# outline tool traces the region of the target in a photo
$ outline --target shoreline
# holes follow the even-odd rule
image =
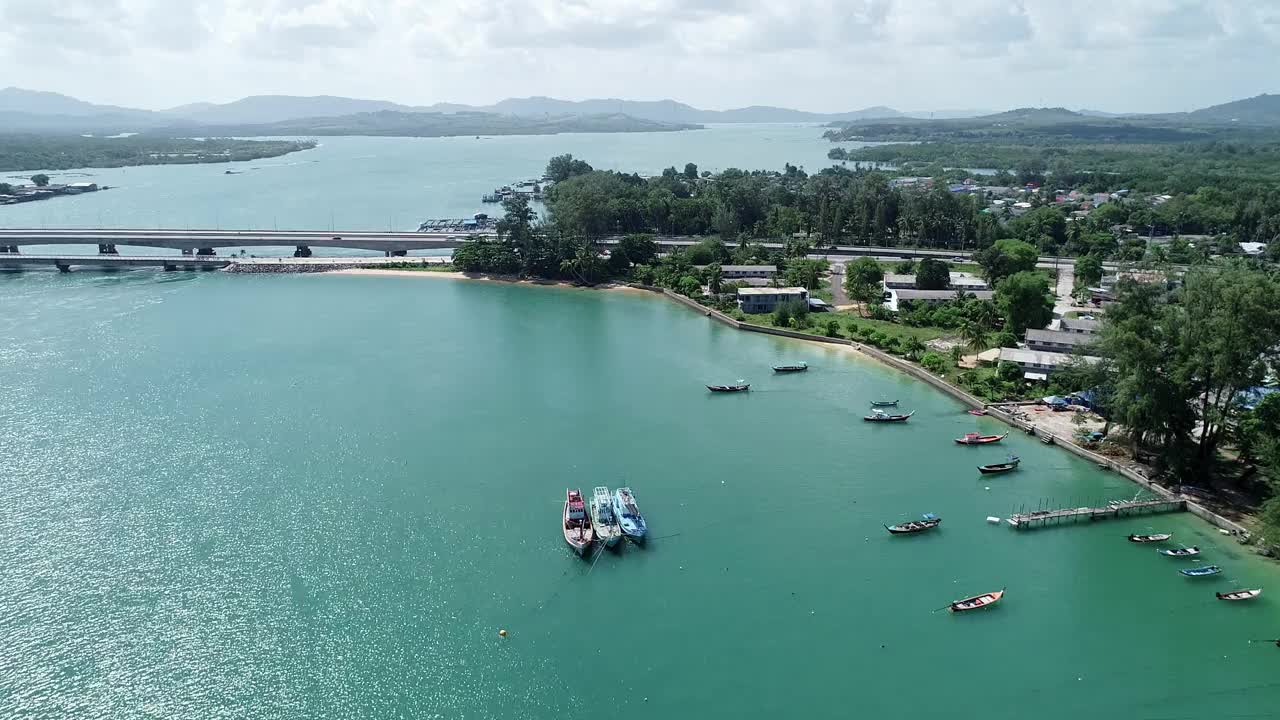
[[[414,277],[432,277],[445,279],[474,281],[529,286],[582,290],[627,291],[640,291],[626,283],[606,283],[594,286],[583,286],[565,281],[537,280],[510,275],[495,275],[447,271],[361,268],[345,268],[324,271],[317,274],[336,275]]]

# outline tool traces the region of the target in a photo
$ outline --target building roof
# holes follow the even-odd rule
[[[912,300],[946,300],[955,299],[957,289],[939,290],[895,289],[899,301]],[[966,289],[966,293],[972,295],[981,300],[994,298],[994,292],[989,290],[970,290]]]
[[[759,277],[742,277],[740,278],[725,278],[724,283],[739,283],[747,286],[760,287],[769,287],[775,279]]]
[[[1074,348],[1089,345],[1097,340],[1092,335],[1062,331],[1029,329],[1026,332],[1026,340],[1028,344],[1035,343],[1059,343],[1068,345]]]
[[[737,271],[741,272],[750,271],[777,272],[778,269],[776,265],[721,265],[722,271]]]
[[[980,278],[971,274],[962,272],[949,272],[951,290],[959,288],[971,289],[987,289],[988,285]],[[883,276],[883,283],[886,287],[893,286],[914,288],[916,275],[912,274],[902,274],[888,273]]]
[[[739,288],[737,292],[740,296],[744,295],[749,296],[782,294],[796,295],[809,293],[807,289],[802,287],[785,287],[781,288],[765,287],[759,288],[751,287]]]
[[[1007,362],[1035,364],[1045,367],[1053,368],[1068,365],[1074,358],[1078,358],[1090,364],[1100,361],[1097,357],[1042,351],[1036,351],[1019,348],[1000,348],[999,360]]]
[[[1101,328],[1101,322],[1097,320],[1091,320],[1076,318],[1062,318],[1059,322],[1059,327],[1065,330],[1070,330],[1083,332],[1092,334],[1098,332]]]

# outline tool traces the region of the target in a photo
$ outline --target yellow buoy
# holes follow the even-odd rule
[[[499,632],[500,637],[507,637],[507,630],[503,629],[500,629]]]

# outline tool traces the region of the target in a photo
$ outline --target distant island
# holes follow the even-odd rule
[[[701,125],[686,123],[670,123],[644,120],[622,114],[570,115],[531,117],[473,112],[444,113],[384,110],[328,117],[317,117],[256,124],[223,124],[198,126],[199,132],[221,136],[370,136],[437,137],[496,135],[539,135],[571,133],[664,132],[701,129]],[[191,130],[190,126],[177,125],[151,132],[173,134]]]
[[[314,148],[316,143],[308,141],[256,141],[218,138],[202,139],[181,139],[145,136],[121,137],[87,137],[58,135],[0,134],[0,172],[47,170],[63,170],[75,168],[109,168],[144,165],[220,163],[263,159]]]

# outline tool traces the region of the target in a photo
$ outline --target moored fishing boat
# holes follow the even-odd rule
[[[1215,593],[1217,599],[1228,601],[1239,601],[1250,600],[1255,598],[1262,594],[1262,589],[1250,589],[1234,591],[1225,593],[1219,592]],[[1276,644],[1280,647],[1280,640],[1276,640]]]
[[[988,412],[984,409],[971,409],[967,411],[967,413],[974,416],[986,416]]]
[[[750,387],[750,383],[742,383],[741,380],[739,384],[729,385],[708,385],[706,386],[708,390],[714,393],[731,393],[748,391]]]
[[[1192,546],[1173,549],[1165,549],[1157,550],[1158,553],[1170,557],[1189,557],[1199,555],[1201,551],[1198,546]]]
[[[1132,534],[1127,537],[1128,541],[1136,543],[1142,543],[1163,542],[1168,540],[1172,537],[1172,533],[1158,533],[1154,534]]]
[[[1188,577],[1203,577],[1217,574],[1221,572],[1221,567],[1214,565],[1179,570],[1180,573]]]
[[[978,470],[983,474],[991,474],[1008,472],[1017,468],[1021,462],[1019,456],[1009,456],[1006,462],[978,466]]]
[[[948,608],[953,612],[962,612],[984,608],[995,604],[1000,601],[1005,592],[1005,588],[1000,591],[991,592],[952,602]]]
[[[579,489],[567,489],[563,515],[563,532],[565,540],[579,556],[585,555],[594,540],[594,535],[590,517],[587,514],[584,501]]]
[[[610,548],[617,546],[623,534],[619,523],[613,511],[612,495],[606,486],[594,487],[590,510],[592,522],[596,538]]]
[[[968,445],[974,445],[987,444],[999,442],[1007,437],[1009,433],[1007,432],[1002,435],[982,435],[978,433],[966,433],[963,437],[953,439],[957,444]]]
[[[900,401],[896,400],[887,400],[871,401],[870,405],[873,407],[896,407]]]
[[[613,510],[622,531],[625,536],[638,543],[643,543],[647,533],[647,525],[637,506],[634,496],[629,487],[621,487],[614,493],[613,502]]]
[[[771,367],[775,373],[789,373],[804,372],[808,370],[808,364],[802,361],[801,363],[785,365],[778,365]]]
[[[922,516],[924,520],[903,522],[892,526],[885,525],[885,528],[892,534],[909,534],[923,532],[937,527],[941,523],[941,518],[931,513],[927,513]]]
[[[873,422],[904,422],[914,415],[914,411],[904,414],[890,414],[878,409],[873,409],[872,414],[864,416],[864,421]]]

